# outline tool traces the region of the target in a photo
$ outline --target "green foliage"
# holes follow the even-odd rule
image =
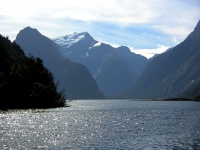
[[[11,108],[39,108],[60,107],[65,106],[65,97],[62,92],[57,92],[58,85],[53,82],[54,78],[50,71],[44,67],[41,59],[32,57],[29,58],[25,56],[23,51],[15,42],[11,43],[9,39],[4,37],[0,35],[0,109]]]

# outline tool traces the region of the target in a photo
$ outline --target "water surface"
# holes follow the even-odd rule
[[[200,150],[200,103],[196,102],[178,102],[172,101],[168,102],[158,101],[143,101],[121,100],[77,100],[70,102],[71,107],[40,110],[15,110],[4,112],[0,112],[0,150],[9,149],[49,149],[57,150],[68,149],[79,149],[114,150],[131,149],[135,150],[148,149],[148,150],[155,149],[161,150],[170,149],[174,150],[181,149],[189,150],[188,149]]]

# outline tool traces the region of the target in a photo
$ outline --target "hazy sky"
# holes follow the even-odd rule
[[[130,47],[132,51],[150,57],[157,53],[161,53],[168,48],[176,45],[184,40],[190,32],[192,32],[197,23],[200,18],[200,0],[0,0],[0,34],[7,36],[13,41],[19,31],[28,26],[38,29],[42,34],[51,38],[67,35],[74,32],[82,32],[86,31],[97,40],[111,44],[114,46],[119,46],[124,45]]]

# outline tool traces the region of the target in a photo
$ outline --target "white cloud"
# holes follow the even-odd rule
[[[166,34],[169,34],[175,36],[173,35],[179,36],[183,36],[187,35],[192,31],[187,28],[189,27],[181,26],[177,26],[163,25],[156,25],[153,27],[159,30],[160,30]]]
[[[184,20],[194,18],[199,17],[198,12],[200,12],[198,7],[193,8],[194,11],[188,10],[190,5],[183,3],[185,2],[174,0],[170,1],[150,0],[125,0],[121,1],[117,0],[83,0],[85,1],[75,0],[71,1],[67,0],[59,0],[55,1],[49,0],[39,0],[31,1],[23,0],[13,1],[11,0],[1,1],[1,9],[0,14],[9,17],[6,19],[21,20],[37,20],[37,17],[41,18],[42,16],[46,17],[50,19],[55,19],[71,18],[76,20],[89,21],[98,21],[116,23],[123,26],[135,24],[143,24],[148,23],[153,24],[154,22],[159,23],[157,22],[163,23],[167,20],[169,24],[173,19],[173,23],[178,22],[183,22],[189,23]],[[179,17],[173,17],[177,15]],[[158,21],[161,20],[162,22]]]
[[[156,54],[160,54],[164,52],[171,47],[167,46],[161,45],[157,45],[157,48],[153,49],[134,49],[133,47],[129,47],[131,51],[137,54],[140,54],[148,58],[148,59],[152,57]]]
[[[155,32],[148,32],[149,37],[155,34],[159,37],[162,33],[162,36],[169,37],[169,41],[175,44],[184,39],[194,28],[200,16],[200,1],[198,0],[183,1],[175,0],[168,1],[154,0],[122,0],[124,1],[116,0],[71,0],[36,0],[32,1],[26,0],[19,0],[15,1],[11,0],[0,0],[0,33],[4,33],[14,39],[14,34],[26,26],[30,26],[36,28],[43,33],[52,37],[63,36],[60,34],[66,34],[72,31],[77,31],[78,32],[82,30],[91,32],[97,35],[104,34],[105,36],[100,36],[103,37],[107,37],[115,39],[113,43],[125,42],[125,45],[132,45],[132,41],[144,44],[148,48],[150,41],[145,40],[143,34],[147,32],[143,30],[154,30]],[[94,23],[109,24],[109,28],[97,26],[100,28],[106,28],[106,30],[113,30],[112,35],[106,35],[108,33],[104,33],[105,29],[91,28],[91,24],[96,24]],[[121,39],[117,40],[115,36],[119,31],[112,28],[113,25],[123,29],[127,29],[125,34],[129,33],[129,36],[124,36],[120,32]],[[134,32],[128,30],[128,28],[141,26],[140,33],[134,35]],[[104,38],[103,41],[107,41],[109,39]],[[85,23],[80,25],[79,22],[83,22]],[[158,41],[153,44],[162,42]],[[103,33],[97,33],[98,31]],[[165,46],[165,43],[161,44]]]
[[[130,51],[134,53],[143,55],[144,56],[149,59],[150,58],[152,57],[156,54],[160,54],[164,52],[171,47],[169,46],[167,46],[158,44],[157,47],[158,48],[148,49],[136,49],[130,46],[126,46],[130,49]],[[103,43],[108,44],[115,48],[117,48],[121,46],[115,43],[111,43],[105,42],[100,41]]]

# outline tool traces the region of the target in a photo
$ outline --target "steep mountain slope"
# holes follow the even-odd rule
[[[176,46],[171,50],[156,57],[149,63],[141,76],[130,90],[125,94],[129,98],[157,98],[176,97],[178,96],[193,97],[198,94],[200,85],[200,60],[199,62],[200,54],[200,20],[192,33],[181,43]],[[192,92],[192,89],[196,90],[196,92]]]
[[[57,88],[53,80],[51,72],[43,66],[41,59],[32,57],[26,57],[22,49],[15,42],[11,42],[9,39],[4,37],[0,35],[0,109],[19,109],[24,108],[22,109],[37,108],[44,108],[61,107],[65,106],[66,100],[63,94],[57,91]]]
[[[95,81],[85,66],[79,63],[74,63],[67,59],[63,57],[62,56],[59,51],[57,45],[51,40],[40,33],[35,29],[33,29],[29,27],[27,27],[20,31],[17,36],[15,41],[20,45],[25,52],[26,56],[30,54],[43,60],[44,64],[53,74],[55,78],[55,82],[59,81],[59,89],[64,90],[67,98],[72,99],[78,98],[79,99],[87,99],[89,98],[94,99],[101,98],[105,98],[105,97],[100,91]]]
[[[64,57],[68,58],[73,61],[82,63],[86,66],[96,81],[99,87],[103,93],[109,96],[118,94],[118,93],[123,91],[129,88],[135,81],[142,72],[148,62],[147,58],[143,57],[143,56],[132,53],[129,48],[123,46],[118,48],[114,48],[107,44],[95,40],[86,32],[81,33],[76,33],[62,37],[54,39],[55,43],[57,43],[60,48],[60,50]]]

